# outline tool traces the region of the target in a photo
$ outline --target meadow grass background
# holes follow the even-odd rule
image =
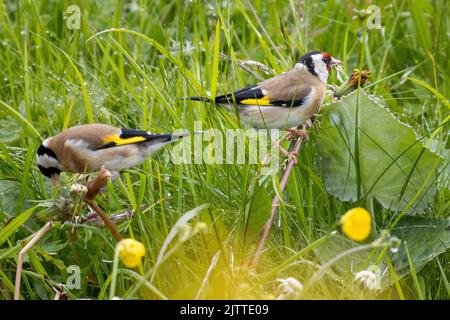
[[[3,231],[14,218],[41,201],[54,198],[56,193],[36,169],[35,152],[42,139],[73,125],[96,122],[160,132],[171,132],[177,128],[193,129],[194,121],[201,121],[203,128],[236,128],[240,126],[235,116],[211,105],[181,100],[184,96],[227,92],[258,80],[239,67],[235,60],[254,60],[270,66],[274,74],[290,69],[302,54],[310,50],[323,50],[343,61],[345,70],[349,75],[356,66],[372,70],[372,85],[367,91],[382,97],[400,120],[411,125],[419,135],[443,124],[448,114],[450,9],[449,1],[250,1],[146,1],[0,1],[0,150],[0,225]],[[110,214],[135,209],[134,218],[118,225],[122,236],[139,239],[146,247],[146,256],[139,270],[131,271],[120,266],[115,293],[119,297],[152,299],[167,298],[271,298],[276,296],[277,278],[294,277],[304,283],[322,262],[310,245],[337,230],[341,215],[359,203],[342,202],[327,193],[320,175],[313,137],[300,153],[284,195],[284,199],[257,272],[244,265],[255,251],[256,239],[246,239],[246,217],[260,178],[258,165],[172,165],[165,150],[141,166],[128,170],[98,198],[100,206]],[[65,223],[54,227],[26,257],[21,292],[24,299],[51,299],[58,284],[66,282],[68,265],[78,265],[81,269],[81,289],[67,291],[70,298],[108,298],[115,242],[107,230],[90,225]],[[383,290],[371,292],[358,287],[352,279],[331,275],[302,297],[326,299],[371,298],[449,299],[450,257],[448,251]],[[0,298],[9,300],[13,291],[17,255],[27,239],[44,224],[33,215],[0,237]],[[210,232],[193,234],[185,242],[175,239],[170,246],[171,253],[159,267],[152,284],[154,288],[135,288],[141,276],[153,267],[163,243],[175,223],[183,214],[205,203],[211,205],[193,220],[207,222]],[[440,181],[432,204],[423,216],[446,218],[450,216],[450,193],[448,182]],[[374,3],[381,9],[381,24],[386,30],[365,30],[365,17],[357,12]],[[66,28],[65,10],[71,4],[79,5],[82,13],[80,30]],[[376,231],[389,228],[390,213],[375,204]],[[434,137],[437,151],[449,149],[448,125]],[[275,196],[273,179],[264,182],[267,198]],[[407,75],[425,82],[432,90],[410,80]],[[334,72],[328,83],[340,84]],[[124,28],[119,30],[96,34],[110,28]],[[262,78],[272,76],[254,69]],[[219,59],[220,51],[232,59]]]

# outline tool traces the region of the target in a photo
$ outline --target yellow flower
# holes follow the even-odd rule
[[[140,242],[136,240],[132,239],[122,239],[118,244],[118,254],[120,259],[125,266],[129,268],[133,268],[139,265],[141,259],[145,254],[145,249],[144,245]]]
[[[354,208],[348,211],[343,215],[341,219],[342,229],[345,234],[351,239],[355,241],[361,241],[365,239],[370,235],[371,229],[371,215],[366,209],[358,207],[359,208]]]

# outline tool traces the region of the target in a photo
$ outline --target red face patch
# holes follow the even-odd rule
[[[331,59],[331,57],[328,53],[324,52],[321,52],[323,59]],[[326,66],[329,73],[331,69],[331,68],[329,63],[326,64]]]

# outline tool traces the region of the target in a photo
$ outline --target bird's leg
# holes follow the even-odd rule
[[[287,156],[288,162],[289,162],[293,161],[295,166],[297,164],[297,160],[298,152],[294,151],[290,151],[292,152],[289,152]]]
[[[88,191],[84,199],[85,203],[94,211],[96,212],[99,217],[103,220],[104,224],[111,232],[118,243],[122,238],[115,225],[109,218],[103,210],[93,201],[100,191],[106,184],[112,175],[110,171],[103,166],[102,166],[96,178],[87,185]]]
[[[45,235],[47,231],[51,229],[53,225],[53,221],[48,221],[36,234],[25,246],[20,252],[18,258],[18,260],[16,272],[15,285],[14,300],[19,300],[20,296],[21,274],[22,274],[23,266],[23,258],[28,251]]]
[[[308,141],[308,135],[307,131],[303,126],[302,129],[290,129],[286,130],[291,134],[288,135],[287,140],[292,140],[296,137],[300,137],[303,141],[304,143]]]
[[[288,160],[289,161],[293,160],[295,165],[296,163],[297,165],[297,158],[296,160],[298,153],[294,151],[292,151],[290,152],[285,149],[279,145],[279,149]]]
[[[295,165],[297,163],[296,156],[297,158],[297,153],[295,152],[290,152],[284,148],[282,147],[280,142],[283,138],[280,140],[278,140],[274,143],[276,143],[276,146],[287,159],[288,157],[288,161],[293,160],[295,161]]]
[[[311,127],[312,125],[312,121],[313,120],[309,119],[302,125],[302,129],[289,129],[287,130],[289,133],[287,137],[287,140],[291,140],[295,138],[293,137],[298,137],[302,139],[302,143],[306,143],[309,140],[308,135],[307,129]],[[296,163],[297,165],[297,158],[298,152],[293,151],[288,153],[284,153],[287,157],[289,161],[293,161],[295,165]]]

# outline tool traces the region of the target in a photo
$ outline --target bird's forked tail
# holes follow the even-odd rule
[[[185,97],[181,99],[183,100],[200,101],[206,102],[210,102],[212,101],[211,99],[207,97],[202,97],[194,96],[192,97]]]

